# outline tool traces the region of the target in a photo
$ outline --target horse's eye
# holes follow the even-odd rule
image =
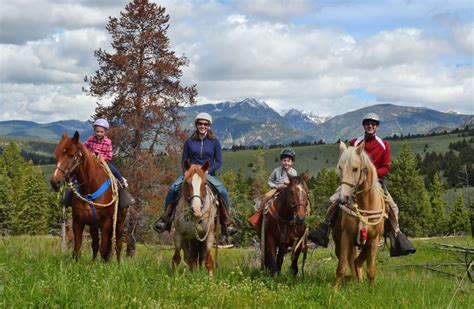
[[[353,172],[357,172],[358,170],[358,168],[353,168]]]

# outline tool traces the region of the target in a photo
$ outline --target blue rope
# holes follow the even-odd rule
[[[97,191],[91,194],[84,195],[79,192],[79,189],[76,182],[75,181],[75,186],[76,192],[78,192],[81,196],[82,197],[90,202],[91,202],[99,197],[104,193],[105,193],[110,186],[111,182],[110,178],[108,178],[99,188]],[[95,227],[98,227],[96,214],[94,206],[90,203],[89,203],[92,213]]]

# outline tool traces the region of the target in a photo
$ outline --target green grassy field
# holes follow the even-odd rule
[[[420,268],[395,266],[400,264],[427,263],[445,263],[458,262],[462,257],[460,253],[435,249],[433,243],[438,242],[474,247],[473,239],[466,237],[444,238],[413,241],[418,249],[416,254],[407,257],[390,258],[385,248],[377,256],[377,281],[375,289],[371,289],[365,281],[360,288],[356,282],[345,281],[337,294],[332,288],[336,264],[332,249],[309,249],[304,279],[300,274],[295,280],[289,273],[287,260],[280,276],[272,277],[259,270],[258,253],[253,249],[228,249],[219,251],[219,266],[213,278],[209,278],[204,269],[191,273],[183,266],[172,272],[169,264],[172,251],[153,246],[139,245],[135,258],[125,258],[120,265],[91,260],[89,244],[85,243],[81,260],[77,263],[72,260],[70,251],[63,253],[59,250],[59,238],[50,236],[34,237],[0,237],[0,307],[13,308],[38,307],[87,307],[108,308],[112,307],[151,308],[159,307],[174,308],[182,307],[191,308],[328,308],[447,308],[450,303],[453,308],[472,308],[474,301],[473,285],[465,275],[465,268],[458,266],[436,268],[464,278],[457,278]]]
[[[297,158],[295,162],[294,166],[299,173],[309,169],[310,174],[314,176],[323,168],[335,168],[339,157],[339,144],[328,144],[326,145],[318,145],[298,147],[294,148],[297,154]],[[460,141],[463,139],[469,140],[469,137],[460,137],[456,134],[434,136],[412,139],[394,142],[390,140],[391,154],[391,159],[394,160],[398,155],[403,144],[406,143],[410,145],[411,149],[414,154],[419,153],[424,157],[424,151],[430,152],[443,153],[448,152],[450,143]],[[223,154],[223,163],[221,173],[231,169],[235,172],[240,168],[248,175],[251,169],[249,167],[249,163],[256,164],[255,150],[243,150],[241,151],[225,151]],[[278,159],[281,149],[264,149],[264,156],[265,168],[271,171],[280,164]]]

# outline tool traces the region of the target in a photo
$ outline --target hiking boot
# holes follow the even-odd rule
[[[391,241],[390,254],[391,257],[404,256],[409,254],[413,254],[417,251],[408,239],[404,234],[400,232],[394,239],[392,235],[390,238]]]
[[[315,231],[311,232],[308,236],[309,239],[314,243],[319,246],[327,248],[329,241],[329,237],[328,239],[330,225],[326,222],[322,222],[324,223],[319,224]]]
[[[137,203],[135,199],[128,190],[124,187],[120,187],[118,191],[119,195],[119,208],[126,208]]]
[[[167,229],[169,222],[169,218],[162,217],[158,219],[153,226],[153,228],[156,232],[161,233],[162,233],[167,230]]]

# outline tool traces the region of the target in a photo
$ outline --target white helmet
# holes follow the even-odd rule
[[[195,125],[197,124],[198,120],[204,120],[208,121],[211,126],[212,124],[212,116],[210,114],[203,112],[199,113],[198,113],[195,118]]]
[[[377,122],[378,125],[380,123],[380,119],[378,115],[374,113],[367,113],[363,118],[362,123],[363,125],[365,121],[370,120]]]

